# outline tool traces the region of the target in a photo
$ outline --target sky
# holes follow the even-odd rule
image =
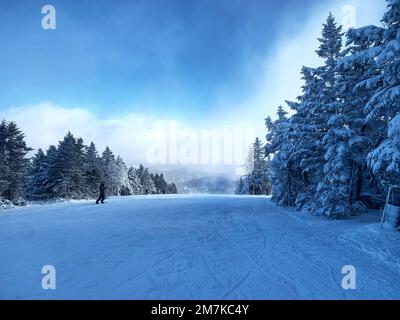
[[[201,142],[205,130],[215,130],[231,137],[230,149],[225,146],[220,147],[226,154],[234,147],[244,149],[256,136],[265,137],[264,117],[273,116],[278,105],[296,98],[301,92],[300,70],[303,65],[314,66],[320,63],[315,53],[322,24],[331,10],[339,23],[352,23],[355,27],[379,23],[385,9],[385,0],[272,0],[133,0],[129,1],[93,0],[50,0],[46,2],[33,0],[0,0],[0,118],[15,121],[25,133],[28,144],[34,148],[46,148],[51,144],[56,144],[68,130],[88,142],[93,140],[101,151],[107,144],[130,164],[146,163],[193,165],[201,164],[205,167],[238,164],[240,156],[224,161],[200,159],[208,152]],[[42,7],[48,3],[56,8],[56,30],[42,29]]]

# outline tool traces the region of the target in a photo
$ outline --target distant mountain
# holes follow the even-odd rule
[[[233,194],[235,190],[236,184],[235,180],[231,174],[220,172],[212,173],[194,169],[181,167],[177,168],[153,168],[154,173],[155,172],[159,171],[163,173],[166,180],[169,181],[173,181],[177,186],[179,193],[185,193],[222,194]]]
[[[182,189],[179,189],[181,193],[191,193],[214,194],[233,194],[235,190],[235,181],[222,176],[208,176],[190,180],[185,182],[185,184]]]

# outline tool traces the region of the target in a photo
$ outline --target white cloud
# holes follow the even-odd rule
[[[225,113],[221,115],[216,105],[214,114],[205,122],[196,124],[190,121],[177,123],[181,130],[188,128],[197,130],[204,129],[242,129],[244,133],[253,128],[256,136],[265,137],[264,118],[269,115],[274,115],[279,104],[284,104],[284,100],[294,100],[301,92],[302,82],[300,78],[300,72],[302,65],[315,66],[321,63],[315,53],[318,46],[317,38],[320,36],[322,23],[324,22],[329,11],[333,11],[339,23],[343,20],[342,8],[347,5],[353,6],[356,10],[356,22],[358,27],[370,24],[378,24],[385,10],[385,0],[356,0],[340,1],[334,0],[330,4],[319,5],[315,7],[310,17],[295,34],[285,32],[284,24],[294,21],[282,21],[283,26],[279,41],[270,55],[265,57],[257,76],[258,84],[243,102],[232,106],[230,114],[226,114],[226,105],[223,109]],[[85,108],[68,108],[50,103],[42,103],[38,105],[15,107],[0,112],[0,118],[16,121],[19,126],[26,134],[27,143],[34,148],[46,148],[51,144],[57,144],[67,131],[71,131],[74,135],[82,137],[86,143],[94,141],[101,152],[108,144],[114,152],[120,155],[130,164],[136,164],[145,161],[148,148],[154,141],[154,134],[157,134],[157,129],[166,130],[171,119],[161,119],[154,115],[131,113],[104,119]],[[229,103],[222,95],[219,105]]]
[[[350,6],[355,9],[356,27],[372,24],[379,24],[386,7],[386,2],[382,0],[345,0],[339,1],[335,0],[330,3],[316,6],[305,23],[299,23],[298,32],[288,34],[284,25],[296,23],[296,21],[282,21],[282,33],[279,37],[280,39],[272,53],[265,57],[258,76],[258,84],[250,96],[238,105],[232,107],[232,111],[227,117],[226,121],[246,124],[252,123],[259,137],[265,137],[265,129],[263,119],[268,116],[275,116],[276,110],[279,105],[285,105],[285,100],[295,100],[301,93],[302,82],[300,73],[302,66],[316,66],[321,64],[321,60],[317,56],[315,52],[319,45],[317,38],[321,36],[321,27],[330,11],[334,14],[338,23],[342,24],[348,21],[344,8]]]
[[[120,117],[104,119],[89,111],[83,108],[67,108],[46,102],[35,105],[17,107],[13,107],[4,111],[0,112],[0,118],[15,121],[18,125],[26,134],[26,140],[28,145],[36,149],[41,148],[46,150],[50,144],[56,145],[64,136],[69,130],[76,136],[82,137],[87,144],[91,141],[96,143],[99,151],[102,151],[107,145],[111,147],[113,151],[132,163],[143,161],[146,145],[150,143],[152,138],[149,133],[156,120],[144,116],[140,114],[129,114]]]
[[[235,171],[235,165],[241,165],[246,149],[253,137],[252,128],[238,132],[221,124],[216,128],[198,126],[172,119],[164,119],[149,115],[131,113],[121,116],[110,118],[102,118],[84,108],[67,108],[47,102],[34,105],[15,107],[0,112],[0,119],[14,120],[25,134],[28,146],[36,149],[41,148],[45,150],[51,145],[56,145],[65,135],[69,130],[76,137],[82,137],[87,145],[92,141],[96,144],[99,153],[108,146],[125,160],[128,165],[136,165],[140,163],[155,165],[168,165],[185,164],[189,158],[189,165],[200,165],[204,171],[214,171],[217,167],[221,169],[228,167]],[[208,134],[212,134],[212,138],[208,138]],[[204,150],[202,154],[198,154],[200,150]],[[211,160],[220,159],[215,163]],[[207,155],[206,160],[202,160]],[[228,152],[226,156],[224,152]]]

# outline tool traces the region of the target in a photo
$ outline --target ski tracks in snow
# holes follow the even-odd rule
[[[400,255],[399,234],[383,232],[376,228],[380,217],[362,218],[347,221],[332,221],[300,214],[275,206],[267,197],[201,196],[188,196],[172,196],[112,198],[107,206],[91,206],[86,203],[58,204],[11,210],[0,217],[0,255],[6,263],[0,264],[0,298],[58,298],[93,299],[97,298],[178,299],[372,299],[400,298],[400,263],[398,259]],[[57,266],[58,287],[53,293],[40,289],[41,265],[53,262]],[[357,290],[347,292],[341,288],[341,268],[348,263],[357,268]]]

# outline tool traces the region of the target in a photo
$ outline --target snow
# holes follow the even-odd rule
[[[379,226],[380,212],[371,212],[353,219],[336,221],[302,214],[276,206],[266,197],[245,196],[157,195],[110,198],[104,206],[85,201],[41,205],[5,210],[0,215],[0,299],[7,299],[209,299],[400,299],[400,233],[381,230]],[[344,265],[354,265],[357,272],[357,290],[344,290],[341,286]],[[53,265],[56,269],[56,290],[43,290],[41,286],[43,265]]]

